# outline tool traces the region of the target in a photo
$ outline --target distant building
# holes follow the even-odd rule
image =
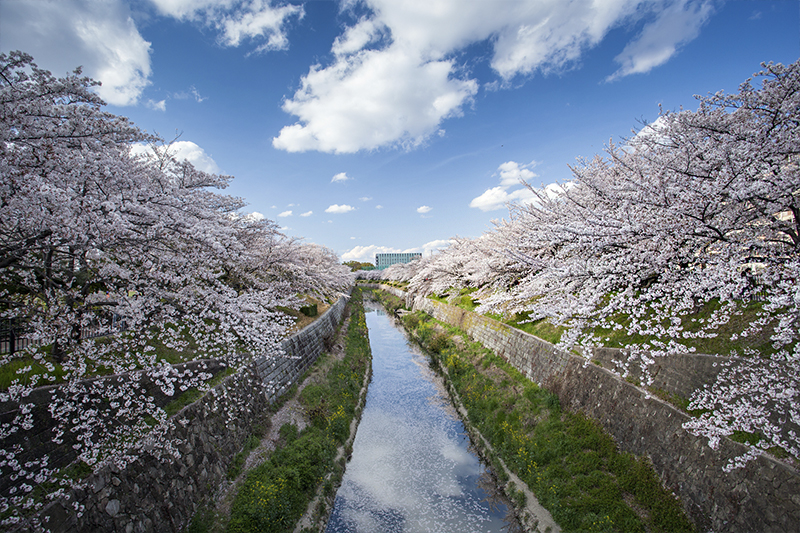
[[[375,260],[376,269],[382,270],[394,264],[401,263],[408,263],[415,259],[423,257],[421,252],[413,252],[411,253],[376,253]]]

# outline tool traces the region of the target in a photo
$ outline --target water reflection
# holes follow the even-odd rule
[[[352,459],[348,465],[326,532],[486,532],[516,530],[508,517],[508,507],[495,499],[496,491],[486,470],[469,447],[469,440],[442,387],[440,379],[430,371],[426,357],[410,346],[403,334],[382,311],[365,301],[368,308],[367,320],[373,357],[373,377],[368,391],[366,404],[354,443]]]

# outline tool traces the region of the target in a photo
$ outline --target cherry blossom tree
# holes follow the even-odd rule
[[[716,336],[720,326],[746,320],[732,340],[766,334],[771,340],[772,348],[756,353],[752,348],[726,354],[737,357],[734,364],[726,364],[716,383],[694,393],[690,407],[707,411],[686,425],[688,429],[707,437],[714,448],[720,437],[738,431],[756,434],[760,440],[747,457],[776,446],[800,458],[798,443],[800,376],[798,336],[800,253],[800,173],[798,169],[800,146],[800,64],[787,66],[769,64],[757,75],[763,82],[757,90],[748,79],[733,96],[721,93],[702,98],[699,110],[663,113],[654,124],[647,126],[621,146],[609,145],[605,156],[578,163],[572,183],[555,197],[534,188],[536,202],[511,208],[511,220],[497,230],[517,236],[504,252],[525,269],[516,286],[485,300],[483,310],[529,311],[532,320],[546,318],[569,329],[560,342],[564,348],[600,346],[604,341],[595,332],[622,329],[632,338],[650,339],[629,344],[630,362],[646,366],[658,355],[693,352],[692,339]],[[715,309],[707,319],[694,318],[703,307]]]
[[[158,354],[160,345],[172,351],[200,350],[200,357],[219,359],[237,370],[246,368],[254,356],[280,357],[280,343],[292,322],[279,308],[300,306],[303,292],[331,295],[347,289],[353,277],[330,250],[300,243],[279,233],[276,223],[240,216],[243,200],[218,193],[233,178],[199,171],[188,162],[176,160],[167,144],[135,127],[129,120],[103,111],[103,103],[92,90],[98,84],[76,72],[60,79],[37,67],[27,54],[16,52],[0,55],[0,305],[0,318],[13,321],[35,343],[19,353],[0,356],[0,366],[19,360],[27,363],[0,400],[19,403],[19,417],[0,426],[0,438],[28,430],[33,422],[28,398],[37,385],[62,382],[53,392],[50,413],[57,423],[57,441],[70,434],[82,460],[93,467],[110,462],[122,465],[147,448],[173,453],[175,444],[163,441],[168,425],[166,414],[139,385],[144,379],[158,384],[167,397],[190,387],[204,387],[210,375],[202,370],[178,372]],[[0,511],[34,505],[28,495],[36,484],[52,479],[55,470],[44,457],[37,465],[22,465],[15,459],[18,449],[5,449],[0,455],[1,476],[15,480],[10,492],[0,495]],[[152,148],[144,155],[134,155],[132,143],[148,143]],[[85,381],[87,375],[114,374],[114,379]],[[98,342],[90,331],[111,333]],[[104,399],[105,412],[99,410],[97,397]]]
[[[798,322],[800,311],[800,177],[800,62],[787,66],[766,63],[757,75],[760,87],[747,80],[735,95],[720,93],[701,98],[698,111],[661,112],[659,119],[619,145],[610,143],[604,155],[581,161],[572,169],[574,178],[560,187],[532,188],[534,202],[509,205],[509,219],[496,222],[496,229],[476,239],[455,238],[449,248],[415,265],[415,272],[404,266],[362,276],[409,281],[408,290],[420,296],[468,287],[479,288],[480,312],[527,313],[532,321],[544,319],[564,328],[559,346],[586,354],[605,343],[604,331],[625,331],[627,360],[621,362],[623,374],[637,364],[649,382],[648,366],[659,356],[695,352],[698,339],[712,339],[729,330],[729,345],[755,337],[769,340],[758,350],[747,344],[719,355],[723,369],[715,382],[692,394],[690,409],[704,412],[685,425],[696,434],[706,436],[714,449],[722,436],[740,432],[752,435],[750,452],[727,466],[733,469],[765,450],[779,448],[799,458],[800,330]]]

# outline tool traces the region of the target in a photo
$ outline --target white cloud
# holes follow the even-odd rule
[[[355,209],[355,208],[349,205],[342,205],[334,204],[330,206],[324,211],[327,213],[341,214],[346,213]]]
[[[198,13],[228,4],[229,5],[233,3],[232,1],[208,0],[150,0],[158,9],[162,14],[181,19],[190,19],[196,17]]]
[[[258,212],[251,212],[253,213],[249,213],[244,217],[247,219],[258,221],[266,219],[265,218],[265,217],[262,213]]]
[[[477,91],[477,81],[453,78],[454,61],[450,60],[426,61],[393,44],[386,50],[365,50],[355,55],[339,58],[335,64],[327,68],[313,67],[303,79],[301,87],[292,98],[284,101],[283,110],[300,118],[296,124],[284,127],[273,141],[273,147],[291,152],[301,152],[311,150],[336,153],[351,153],[366,149],[371,150],[382,146],[399,144],[409,148],[420,144],[437,131],[442,120],[462,114],[462,106],[470,101]]]
[[[176,160],[180,161],[187,160],[196,168],[204,172],[213,173],[219,173],[220,169],[212,157],[205,152],[205,150],[195,143],[190,141],[177,141],[169,144],[169,150]],[[150,146],[142,143],[136,143],[131,146],[131,152],[135,155],[147,155],[148,157],[152,154],[152,150]]]
[[[96,90],[99,96],[111,105],[126,106],[138,104],[145,89],[151,82],[151,44],[142,37],[131,13],[131,2],[120,0],[91,0],[25,1],[3,1],[0,28],[3,51],[22,50],[32,55],[37,65],[61,77],[82,65],[84,74],[103,83]],[[255,52],[288,48],[286,26],[292,18],[303,18],[303,7],[291,4],[275,6],[267,0],[150,0],[160,14],[214,28],[218,33],[218,41],[225,46],[238,46],[246,40],[256,44]],[[144,104],[163,111],[166,102],[149,100]],[[193,88],[193,96],[200,102],[202,98]]]
[[[636,41],[617,58],[623,66],[615,77],[648,70],[675,54],[678,45],[692,40],[710,11],[708,0],[542,0],[522,2],[504,2],[500,9],[495,2],[465,2],[461,0],[437,0],[433,9],[430,0],[363,0],[363,5],[373,11],[342,32],[332,45],[332,63],[312,65],[294,95],[283,102],[283,111],[298,118],[294,124],[285,126],[273,140],[273,147],[291,152],[314,150],[333,153],[349,153],[389,146],[416,147],[434,135],[443,134],[441,124],[448,119],[462,115],[465,107],[472,103],[480,83],[461,70],[454,58],[467,46],[487,41],[492,50],[489,62],[499,80],[487,81],[485,85],[508,86],[515,76],[562,71],[577,64],[584,53],[601,42],[611,29],[619,27],[634,28],[643,20],[657,20],[646,27]]]
[[[448,238],[447,240],[437,240],[431,241],[427,243],[422,246],[423,251],[423,255],[430,255],[433,251],[441,249],[446,248],[452,243]]]
[[[384,246],[370,245],[368,246],[356,246],[350,250],[342,254],[342,261],[359,261],[374,262],[376,252],[377,253],[397,253],[402,251],[398,249]]]
[[[292,216],[292,210],[286,210],[288,211],[284,211],[278,214],[277,217],[287,217]]]
[[[347,176],[345,172],[341,172],[333,176],[331,183],[341,183],[352,179],[353,178]]]
[[[186,159],[191,163],[199,170],[212,173],[219,173],[220,169],[214,160],[199,146],[193,142],[189,141],[176,141],[170,145],[171,152],[175,154],[176,159],[181,160]]]
[[[151,73],[150,54],[151,44],[140,35],[132,18],[128,4],[119,0],[60,0],[56,2],[32,1],[3,2],[0,29],[3,51],[19,49],[31,54],[39,67],[52,71],[55,76],[62,76],[82,65],[84,74],[103,83],[96,90],[99,96],[110,104],[124,106],[136,104],[146,86],[150,84],[149,77]]]
[[[299,216],[304,217],[308,217],[312,215],[313,213],[313,211],[308,211],[299,215]]]
[[[402,250],[405,252],[422,252],[425,257],[431,255],[434,251],[446,248],[451,245],[451,240],[448,239],[444,240],[436,240],[426,243],[420,247],[410,248],[412,249]]]
[[[531,202],[535,196],[527,187],[523,186],[520,180],[527,181],[537,176],[530,169],[535,163],[520,166],[517,162],[509,161],[499,165],[497,175],[500,179],[500,185],[486,190],[485,192],[471,201],[470,207],[477,208],[483,211],[490,211],[504,208],[507,203],[514,202]],[[513,186],[519,186],[516,190],[509,191]]]
[[[418,207],[416,211],[419,213],[424,214],[429,212],[433,209],[429,206],[425,205]]]
[[[362,18],[357,24],[346,29],[344,34],[336,38],[332,47],[332,51],[336,56],[340,56],[355,53],[367,46],[376,42],[385,34],[385,28],[377,21],[373,19]]]
[[[171,97],[180,100],[193,99],[197,102],[200,103],[208,99],[201,95],[195,86],[191,86],[188,91],[184,91],[172,94]]]
[[[146,106],[151,109],[164,112],[166,109],[166,100],[162,100],[157,102],[151,99],[147,101]]]
[[[379,204],[374,207],[377,209],[383,209],[383,206]]]
[[[664,63],[674,55],[680,47],[698,36],[700,29],[712,14],[714,7],[710,1],[697,2],[690,0],[679,0],[660,13],[655,21],[645,26],[638,38],[627,44],[623,50],[614,60],[621,65],[619,70],[606,79],[610,81],[632,74],[645,73]]]
[[[510,193],[503,187],[495,187],[485,191],[484,193],[472,200],[469,206],[484,211],[498,210],[504,208],[507,203],[520,201],[523,202],[530,202],[535,196],[526,188],[519,189]]]
[[[219,32],[218,40],[222,45],[237,47],[246,39],[259,44],[255,50],[257,52],[273,50],[282,50],[288,48],[288,39],[285,27],[290,19],[294,17],[301,19],[304,15],[303,7],[291,4],[275,6],[268,0],[253,0],[249,2],[242,2],[238,0],[150,0],[162,14],[179,19],[200,23],[213,28]]]
[[[372,197],[360,197],[359,200],[365,202],[372,200]]]
[[[521,166],[517,162],[509,161],[500,165],[498,169],[501,185],[502,186],[507,188],[513,186],[520,185],[521,181],[527,181],[538,176],[529,169],[535,165],[535,163]]]

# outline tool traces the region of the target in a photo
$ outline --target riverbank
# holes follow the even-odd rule
[[[467,415],[465,422],[481,437],[473,439],[478,446],[484,440],[489,443],[483,450],[499,476],[503,476],[506,467],[531,489],[542,506],[549,511],[563,531],[693,531],[693,527],[683,512],[677,497],[662,488],[660,480],[646,460],[618,451],[613,439],[596,423],[582,415],[562,410],[557,396],[537,386],[503,360],[456,328],[437,322],[424,312],[404,313],[403,324],[439,364],[453,391],[453,397]],[[405,308],[403,300],[382,291],[375,291],[389,311]],[[507,479],[502,479],[520,511],[527,506],[523,492],[511,487]]]
[[[235,462],[241,472],[229,471],[231,482],[219,492],[214,508],[198,513],[188,529],[192,533],[321,531],[332,508],[333,502],[352,444],[370,377],[371,356],[360,288],[355,288],[352,294],[341,326],[331,347],[284,398],[271,416],[269,427],[261,434],[251,435],[250,443]]]

